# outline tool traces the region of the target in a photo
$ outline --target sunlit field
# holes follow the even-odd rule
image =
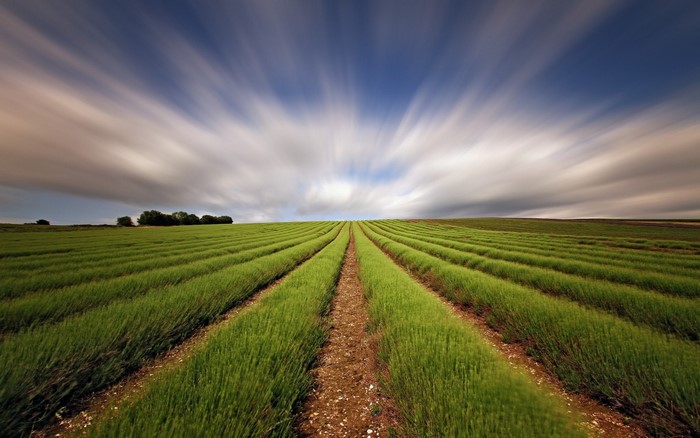
[[[153,378],[141,375],[140,391],[125,399],[116,398],[81,430],[92,436],[238,436],[295,434],[295,422],[314,383],[311,371],[330,329],[324,322],[350,244],[355,250],[370,323],[364,330],[378,339],[376,358],[384,372],[380,387],[399,412],[392,433],[416,436],[585,436],[590,431],[562,394],[554,394],[517,369],[468,320],[455,318],[448,302],[485,320],[503,344],[520,346],[568,391],[610,408],[650,435],[699,434],[700,366],[700,230],[692,224],[479,219],[447,220],[270,223],[197,227],[75,229],[58,231],[32,226],[4,227],[0,235],[0,372],[2,376],[0,428],[5,436],[24,436],[58,427],[90,405],[91,397],[123,382],[198,333],[217,326],[191,353]],[[242,310],[221,323],[221,316],[238,308]],[[264,296],[252,305],[249,300],[265,288]]]

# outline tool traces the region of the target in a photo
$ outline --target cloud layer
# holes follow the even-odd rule
[[[697,63],[672,65],[648,72],[658,81],[658,89],[642,92],[621,81],[617,95],[597,95],[612,82],[584,88],[586,77],[556,72],[584,62],[591,39],[599,32],[611,32],[610,44],[641,57],[646,49],[626,43],[648,17],[629,18],[625,3],[607,2],[486,2],[470,5],[433,2],[348,2],[330,7],[326,2],[200,2],[165,11],[137,2],[116,9],[101,2],[68,1],[49,5],[38,1],[6,2],[0,9],[0,183],[7,190],[49,191],[146,208],[154,205],[231,214],[237,220],[261,220],[374,217],[529,216],[568,217],[597,216],[700,216],[700,85],[689,73],[700,73]],[[672,20],[641,35],[658,43],[648,57],[694,40],[700,44],[700,11],[689,2],[650,13]],[[0,194],[0,205],[12,203],[11,197]]]

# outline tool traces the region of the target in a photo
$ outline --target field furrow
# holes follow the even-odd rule
[[[546,269],[493,259],[451,248],[448,241],[440,244],[432,243],[428,240],[406,237],[402,234],[389,231],[371,224],[372,229],[385,237],[458,265],[478,270],[490,275],[540,290],[545,293],[573,300],[582,304],[611,313],[637,324],[645,325],[663,332],[693,341],[700,340],[700,301],[669,296],[612,283],[587,279]]]
[[[186,264],[152,270],[127,276],[29,295],[12,300],[0,301],[0,334],[12,333],[35,325],[55,322],[74,314],[78,314],[97,307],[106,305],[118,300],[131,299],[166,287],[185,283],[247,261],[301,244],[311,239],[335,232],[329,226],[318,232],[275,243],[276,238],[262,240],[251,249],[238,251],[232,249],[233,254],[221,255],[214,256]]]
[[[39,327],[13,336],[0,344],[0,379],[2,383],[0,429],[20,435],[45,423],[66,403],[102,388],[141,366],[145,360],[162,352],[186,338],[198,327],[209,323],[222,313],[239,303],[256,290],[289,271],[333,240],[339,229],[339,224],[336,231],[295,246],[168,289],[166,293],[150,294],[128,301],[119,301],[57,324]]]
[[[326,332],[320,317],[328,308],[342,264],[349,237],[347,225],[338,238],[288,277],[247,311],[242,313],[219,330],[180,367],[174,369],[149,386],[145,394],[119,410],[119,414],[100,424],[89,433],[93,436],[165,436],[176,437],[207,436],[285,436],[292,434],[295,403],[309,390],[311,384],[308,371],[326,337]]]
[[[444,304],[428,294],[374,245],[358,229],[356,236],[361,275],[369,302],[371,316],[380,334],[380,355],[386,363],[389,375],[388,388],[403,415],[406,436],[584,436],[584,432],[576,427],[577,418],[567,413],[563,401],[540,391],[535,382],[516,372],[495,352],[475,330],[456,318]]]
[[[34,270],[22,273],[20,277],[0,279],[0,298],[13,298],[38,291],[54,289],[94,281],[107,279],[170,266],[187,264],[194,261],[256,248],[267,243],[282,240],[299,234],[300,230],[292,234],[275,234],[249,239],[241,239],[237,241],[212,244],[181,245],[181,249],[171,251],[171,248],[154,247],[141,249],[139,257],[101,257],[99,265],[86,267],[81,261],[68,263],[54,264],[55,268],[48,272]],[[319,227],[315,230],[329,228]]]
[[[418,275],[451,300],[474,308],[477,313],[486,313],[492,325],[500,331],[509,342],[519,342],[528,346],[528,351],[564,382],[568,388],[580,393],[589,394],[636,417],[652,432],[666,434],[696,433],[700,430],[698,398],[700,391],[700,350],[693,344],[667,338],[651,330],[636,326],[611,316],[582,307],[574,303],[553,298],[480,272],[450,263],[382,236],[365,225],[364,229],[378,245],[415,271]]]

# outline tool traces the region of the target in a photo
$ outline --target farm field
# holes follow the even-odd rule
[[[692,222],[618,221],[560,221],[512,219],[455,219],[447,220],[393,220],[216,225],[189,227],[50,229],[15,226],[0,229],[0,436],[437,436],[616,436],[698,436],[700,430],[700,229]],[[346,355],[348,335],[365,348]],[[349,300],[361,303],[345,314],[339,306]],[[320,369],[343,366],[335,374]]]

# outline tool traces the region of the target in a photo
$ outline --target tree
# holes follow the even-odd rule
[[[159,211],[155,210],[151,210],[149,211],[145,211],[138,217],[137,221],[139,225],[158,226],[162,226],[173,225],[174,221],[170,215],[166,215]]]
[[[184,225],[199,225],[200,223],[200,218],[194,214],[188,214],[187,219],[187,223]]]
[[[36,224],[41,225],[50,225],[50,222],[48,220],[42,219],[40,219],[36,221]]]
[[[233,221],[231,217],[229,216],[220,216],[216,218],[218,223],[223,224],[229,224],[233,223]]]
[[[171,216],[174,222],[179,225],[187,225],[188,212],[183,211],[172,212]]]
[[[199,225],[200,221],[199,217],[194,214],[189,214],[184,211],[179,211],[171,214],[172,219],[175,225]]]
[[[129,216],[123,216],[117,218],[117,225],[120,226],[129,227],[133,227],[134,225],[132,218]]]
[[[216,224],[218,219],[211,215],[206,214],[202,216],[200,220],[200,224],[206,225],[207,224]]]

